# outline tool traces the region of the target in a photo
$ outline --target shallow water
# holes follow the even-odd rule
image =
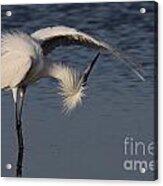
[[[123,64],[111,56],[101,55],[95,68],[89,80],[86,92],[86,96],[83,101],[83,105],[79,106],[70,116],[65,116],[62,112],[62,108],[61,99],[57,93],[57,84],[51,80],[46,79],[36,83],[28,88],[27,95],[25,102],[23,117],[23,127],[25,142],[25,153],[23,171],[23,177],[49,177],[82,178],[117,179],[153,179],[154,173],[150,172],[140,175],[139,171],[129,172],[123,170],[122,163],[124,159],[123,148],[123,141],[125,136],[130,136],[135,139],[144,141],[145,143],[154,140],[154,31],[154,2],[140,3],[109,3],[87,4],[73,4],[10,6],[2,6],[2,31],[6,31],[15,29],[31,33],[37,29],[49,26],[64,25],[77,28],[115,46],[133,58],[137,63],[141,63],[145,72],[145,82],[141,81]],[[11,92],[2,92],[2,176],[15,176],[15,167],[17,146],[14,119],[14,110]],[[62,61],[81,70],[85,67],[86,63],[93,59],[97,52],[93,50],[75,46],[70,47],[61,47],[54,51],[51,55],[56,61]],[[147,10],[146,14],[140,14],[139,9],[144,6]],[[11,10],[13,14],[11,17],[5,17],[6,10]],[[5,169],[6,163],[11,163],[14,167],[10,170]]]

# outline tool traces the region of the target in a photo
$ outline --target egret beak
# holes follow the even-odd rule
[[[84,71],[80,79],[80,83],[81,82],[83,87],[86,85],[88,78],[97,60],[100,55],[100,51],[95,57],[93,60],[87,67]]]

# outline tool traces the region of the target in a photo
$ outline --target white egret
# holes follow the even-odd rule
[[[76,70],[69,67],[64,64],[55,62],[47,56],[54,49],[59,46],[66,45],[64,46],[73,45],[81,45],[92,48],[98,49],[99,52],[107,52],[115,56],[129,66],[133,72],[135,72],[143,81],[143,78],[140,73],[139,69],[136,64],[130,61],[123,55],[122,55],[110,45],[100,41],[82,32],[76,30],[76,29],[63,26],[57,26],[42,29],[35,32],[30,35],[22,32],[16,32],[6,33],[2,35],[1,68],[1,89],[11,90],[12,92],[15,105],[15,109],[16,125],[19,149],[19,160],[17,164],[17,168],[18,170],[17,175],[20,176],[23,157],[22,158],[23,147],[23,140],[21,124],[21,119],[24,97],[27,87],[34,82],[42,78],[51,77],[58,80],[60,93],[63,99],[64,110],[67,112],[72,110],[80,102],[84,94],[84,88],[88,77],[99,55],[99,53],[92,62],[93,63],[89,64],[85,71],[81,74]]]

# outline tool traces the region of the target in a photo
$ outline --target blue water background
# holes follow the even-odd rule
[[[121,50],[126,54],[132,57],[137,63],[141,63],[145,72],[145,83],[137,77],[122,63],[113,57],[106,55],[101,55],[95,68],[89,80],[85,98],[82,105],[72,112],[70,116],[65,116],[62,112],[62,101],[60,97],[57,93],[57,83],[49,79],[44,79],[28,88],[23,115],[23,127],[25,142],[25,153],[23,171],[23,177],[55,177],[76,178],[131,179],[153,179],[154,174],[150,171],[144,174],[140,174],[140,172],[128,172],[123,170],[122,164],[125,157],[123,153],[123,141],[125,136],[130,136],[137,140],[141,140],[147,143],[154,140],[154,49],[154,2],[140,2],[138,3],[119,3],[75,4],[25,5],[2,6],[2,31],[18,30],[30,33],[44,27],[62,25],[74,27],[106,42],[110,43]],[[11,92],[2,92],[2,176],[15,176],[15,168],[17,147],[14,117],[14,107]],[[55,61],[61,61],[82,71],[88,62],[98,53],[94,50],[72,45],[71,47],[60,47],[51,53],[51,55]],[[140,14],[139,9],[144,6],[147,10],[146,14]],[[10,170],[5,169],[6,163],[11,163],[14,167]],[[8,10],[12,11],[12,17],[6,17],[4,13]],[[146,159],[152,158],[147,155]]]

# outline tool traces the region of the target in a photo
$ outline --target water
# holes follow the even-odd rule
[[[46,78],[28,88],[23,115],[23,127],[25,142],[25,153],[23,171],[23,177],[43,177],[76,178],[117,179],[153,179],[154,173],[149,171],[141,175],[139,171],[124,171],[122,166],[124,158],[123,149],[123,141],[125,136],[130,136],[137,140],[141,140],[147,143],[154,140],[154,42],[154,2],[140,2],[138,3],[109,3],[87,4],[68,4],[46,5],[26,5],[2,6],[2,31],[15,30],[14,29],[31,33],[41,28],[49,26],[63,25],[77,28],[115,46],[134,58],[137,63],[141,63],[145,72],[145,82],[140,80],[123,64],[111,56],[101,55],[95,68],[89,80],[88,87],[85,98],[82,105],[77,108],[70,116],[65,116],[62,112],[61,97],[57,94],[56,83]],[[17,147],[14,117],[13,102],[11,92],[2,92],[2,176],[15,176],[15,168]],[[97,52],[81,47],[73,46],[60,48],[54,51],[51,55],[56,61],[62,61],[69,65],[80,69],[81,70],[85,67],[86,63],[93,59]],[[6,10],[11,10],[13,14],[10,18],[5,16]],[[11,163],[14,167],[10,170],[6,170],[6,163]],[[146,8],[146,14],[140,14],[139,9],[142,7]],[[151,158],[147,155],[147,159]]]

